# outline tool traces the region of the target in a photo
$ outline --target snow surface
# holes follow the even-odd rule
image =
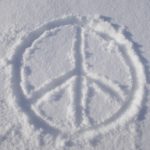
[[[82,0],[78,1],[72,0],[21,0],[23,1],[15,0],[0,0],[0,82],[0,150],[87,150],[149,150],[150,144],[149,145],[150,135],[149,129],[150,121],[150,110],[149,94],[150,86],[150,56],[149,45],[150,33],[149,29],[150,23],[150,2],[147,0],[140,1],[136,0],[128,1],[130,0]]]

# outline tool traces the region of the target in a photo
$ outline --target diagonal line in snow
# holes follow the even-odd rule
[[[32,93],[29,99],[31,102],[32,103],[34,103],[38,101],[38,99],[39,99],[47,93],[47,92],[52,91],[58,87],[59,87],[63,84],[65,84],[68,80],[69,82],[69,79],[75,75],[75,74],[74,70],[69,71],[71,72],[66,73],[63,75],[59,76],[59,77],[49,81],[46,83],[41,87]]]
[[[93,82],[102,90],[106,93],[110,95],[111,96],[116,97],[116,101],[121,105],[124,100],[125,96],[125,95],[121,88],[115,83],[109,79],[107,78],[102,77],[103,79],[91,76],[92,75],[85,75],[88,77],[86,78],[90,80],[89,81]]]

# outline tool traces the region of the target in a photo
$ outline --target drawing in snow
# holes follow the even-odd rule
[[[64,146],[68,141],[85,140],[92,138],[100,134],[104,134],[123,126],[135,117],[139,110],[143,99],[145,82],[145,78],[144,68],[140,60],[133,47],[133,43],[126,38],[123,27],[118,27],[104,19],[103,17],[92,17],[69,16],[51,21],[36,29],[24,37],[14,45],[13,50],[7,57],[5,60],[5,69],[7,73],[8,81],[8,99],[12,99],[10,104],[22,119],[26,119],[33,127],[36,130],[41,130],[46,133],[49,133],[54,139],[55,146]]]

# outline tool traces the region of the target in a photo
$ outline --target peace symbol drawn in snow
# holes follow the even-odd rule
[[[92,19],[87,17],[78,17],[70,16],[55,20],[50,22],[35,30],[28,35],[15,46],[14,51],[8,58],[11,63],[9,68],[10,74],[10,92],[14,100],[13,105],[19,112],[23,112],[28,118],[31,123],[38,129],[40,128],[47,132],[48,132],[55,136],[62,134],[67,134],[70,136],[79,136],[86,135],[87,137],[94,135],[98,133],[104,133],[109,131],[119,126],[124,124],[133,118],[137,113],[141,104],[143,97],[144,92],[145,76],[143,66],[139,58],[134,51],[132,43],[123,35],[123,29],[115,29],[109,22],[105,21],[101,18],[96,18]],[[32,45],[44,32],[63,27],[68,25],[72,26],[76,29],[75,33],[75,37],[72,50],[74,59],[74,68],[60,76],[52,80],[49,80],[45,83],[39,88],[29,93],[24,89],[24,81],[22,73],[21,73],[25,51],[29,51],[29,49]],[[95,73],[91,73],[87,70],[85,52],[85,36],[87,32],[91,32],[97,36],[103,38],[107,38],[115,43],[119,48],[118,52],[128,67],[131,74],[131,78],[132,84],[130,91],[126,97],[125,94],[121,87],[111,80],[103,76],[103,78]],[[74,125],[73,131],[67,131],[67,133],[60,128],[55,124],[44,118],[34,107],[46,93],[55,91],[56,89],[60,89],[67,84],[69,85],[73,84],[72,89],[72,95],[70,98],[70,106],[68,106],[69,111],[70,115],[71,121],[70,123]],[[118,104],[121,105],[119,110],[113,114],[105,120],[97,124],[90,124],[90,120],[87,111],[87,106],[86,102],[88,87],[90,83],[94,84],[101,90],[106,94],[114,96]]]

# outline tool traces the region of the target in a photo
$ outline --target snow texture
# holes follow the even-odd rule
[[[120,150],[126,149],[133,150],[148,150],[148,144],[147,140],[150,136],[146,125],[149,120],[148,118],[149,114],[149,73],[147,57],[142,54],[138,44],[132,38],[130,33],[125,25],[121,25],[109,17],[97,14],[97,11],[90,13],[91,8],[96,9],[100,7],[98,1],[93,1],[93,5],[89,0],[84,7],[88,13],[83,13],[78,10],[74,2],[69,3],[75,7],[71,8],[65,0],[63,4],[57,0],[58,6],[51,10],[52,14],[51,18],[42,20],[42,15],[48,11],[49,5],[56,6],[53,0],[51,4],[48,1],[38,2],[33,1],[29,2],[22,1],[17,4],[17,0],[14,3],[10,2],[10,12],[6,12],[6,16],[13,11],[12,8],[17,9],[22,3],[23,9],[22,16],[30,12],[33,20],[29,18],[29,26],[24,26],[27,22],[21,18],[20,23],[17,18],[10,21],[5,28],[6,33],[0,34],[0,42],[3,43],[0,48],[6,47],[6,50],[0,50],[1,59],[0,62],[0,79],[1,83],[0,90],[0,149],[5,150],[11,149],[15,150],[20,149],[25,149],[34,150],[32,149],[46,150],[50,149],[57,150],[75,150],[79,149],[96,150],[100,149],[109,150],[117,149]],[[110,4],[126,7],[128,2],[108,1],[107,3],[101,0],[101,5],[106,6],[111,14]],[[71,13],[74,9],[79,13],[70,15],[64,13],[60,15],[56,15],[64,6],[67,11]],[[44,9],[39,17],[34,15],[32,11],[40,11]],[[0,1],[0,8],[3,6],[7,8],[7,2]],[[9,21],[5,20],[0,27],[1,28]],[[116,16],[122,11],[118,8]],[[125,13],[129,15],[128,9],[124,9]],[[14,27],[8,28],[13,21]],[[127,23],[131,23],[131,27],[135,24],[127,20]],[[143,4],[149,3],[145,0]],[[40,21],[38,26],[36,20]],[[0,12],[5,12],[4,8]],[[78,6],[81,7],[81,1]]]

